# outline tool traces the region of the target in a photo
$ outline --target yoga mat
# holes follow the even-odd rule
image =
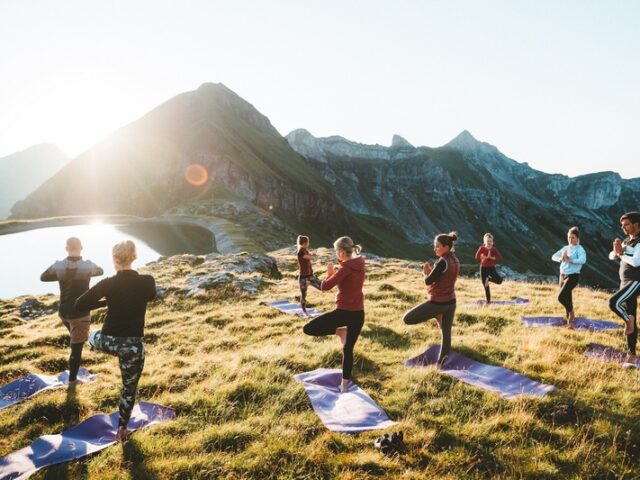
[[[305,315],[299,303],[295,304],[285,300],[281,300],[283,301],[268,302],[264,304],[275,308],[285,313],[297,315],[299,317],[304,318],[317,316],[323,313],[313,308],[307,308],[308,315]]]
[[[604,331],[624,328],[618,323],[601,320],[595,320],[584,317],[576,317],[573,327],[575,329],[580,329],[592,331]],[[522,317],[522,320],[525,325],[531,327],[541,327],[550,326],[554,327],[567,325],[567,319],[560,317]]]
[[[489,305],[523,305],[528,304],[531,302],[525,298],[518,297],[513,300],[492,300]],[[487,302],[484,300],[480,300],[473,302],[466,302],[465,305],[487,305]]]
[[[32,396],[45,390],[62,387],[68,385],[69,372],[65,371],[57,376],[44,375],[38,374],[29,374],[14,381],[0,388],[0,410],[20,402]],[[97,376],[89,373],[86,369],[80,368],[77,378],[87,382],[94,381]]]
[[[42,436],[37,439],[28,447],[23,448],[0,459],[0,480],[13,480],[26,479],[41,468],[77,459],[104,449],[114,443],[120,414],[116,412],[109,415],[101,414],[90,417],[77,425],[59,434]],[[127,429],[133,431],[175,418],[175,413],[172,409],[156,404],[145,402],[141,402],[134,407]]]
[[[635,362],[630,362],[627,353],[617,350],[613,348],[604,346],[599,344],[592,343],[587,346],[587,350],[585,352],[585,356],[594,359],[604,361],[617,363],[624,367],[631,367],[640,368],[640,360],[636,360]]]
[[[387,415],[367,393],[350,381],[348,392],[340,393],[339,388],[342,378],[342,371],[338,369],[330,369],[321,368],[293,376],[296,380],[302,383],[309,397],[314,410],[326,427],[331,431],[356,433],[378,429],[382,429],[394,426],[398,422],[391,421]]]
[[[486,365],[466,357],[459,353],[452,351],[445,363],[441,373],[451,376],[469,384],[492,391],[507,399],[513,399],[520,395],[543,396],[557,388],[553,386],[539,383],[527,377],[504,368],[496,366]],[[412,367],[425,367],[436,363],[440,350],[440,345],[433,345],[423,353],[403,363]]]

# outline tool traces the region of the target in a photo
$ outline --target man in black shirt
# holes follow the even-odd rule
[[[43,282],[58,281],[60,289],[59,315],[63,323],[70,333],[70,343],[71,351],[69,359],[69,384],[77,383],[77,374],[80,366],[83,347],[88,338],[90,322],[90,312],[86,310],[80,311],[75,308],[76,299],[89,289],[90,277],[95,276],[101,276],[104,270],[89,260],[83,260],[81,255],[82,245],[79,239],[71,236],[66,242],[67,258],[56,262],[47,269],[40,277]]]

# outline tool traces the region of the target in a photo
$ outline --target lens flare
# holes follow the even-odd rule
[[[191,164],[186,168],[185,173],[185,178],[188,183],[192,185],[197,187],[205,185],[207,183],[209,176],[207,169],[203,166],[199,164]]]

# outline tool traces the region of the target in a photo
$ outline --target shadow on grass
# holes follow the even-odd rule
[[[399,349],[403,350],[408,349],[411,343],[409,337],[398,333],[390,328],[374,324],[367,324],[367,328],[363,329],[361,333],[362,337],[369,339],[388,349]]]

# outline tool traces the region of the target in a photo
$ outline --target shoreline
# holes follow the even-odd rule
[[[244,250],[241,245],[237,243],[227,231],[224,226],[234,225],[227,220],[216,217],[202,217],[175,215],[166,215],[151,217],[141,217],[130,215],[84,215],[80,216],[51,217],[38,219],[20,220],[7,220],[0,222],[0,236],[45,228],[92,224],[96,222],[117,225],[127,225],[143,223],[161,223],[169,225],[185,225],[198,226],[207,230],[213,235],[213,249],[211,253],[237,253]]]

